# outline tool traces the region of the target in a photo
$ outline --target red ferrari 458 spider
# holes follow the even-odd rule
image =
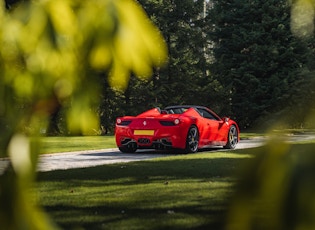
[[[163,111],[157,107],[135,116],[130,116],[118,117],[116,121],[115,134],[116,144],[121,152],[131,153],[139,149],[176,149],[188,153],[193,153],[198,151],[198,149],[207,148],[215,146],[222,146],[228,149],[234,149],[239,140],[239,128],[236,122],[226,117],[220,118],[218,115],[208,108],[201,106],[179,105],[166,107]]]

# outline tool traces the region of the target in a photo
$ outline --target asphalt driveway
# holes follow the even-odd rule
[[[159,157],[163,157],[171,155],[171,154],[167,152],[149,151],[139,151],[131,154],[121,153],[118,149],[114,148],[115,149],[108,149],[94,150],[73,152],[61,153],[42,155],[39,160],[38,171],[43,171],[62,170],[74,168],[78,168],[91,167],[101,165],[117,163],[136,161],[146,160]],[[254,139],[242,140],[238,143],[236,149],[253,148],[264,144],[267,138],[252,138]],[[315,135],[295,135],[288,138],[289,141],[298,141],[302,140],[315,139]],[[8,159],[0,159],[0,174],[2,174],[3,170],[7,167],[8,163]],[[215,149],[215,151],[220,151],[220,149]]]

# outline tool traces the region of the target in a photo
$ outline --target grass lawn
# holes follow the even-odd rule
[[[40,140],[42,141],[41,146],[41,154],[53,153],[68,152],[75,151],[88,150],[92,150],[110,148],[117,148],[114,137],[115,136],[109,135],[107,136],[86,136],[64,137],[44,137]],[[245,139],[262,136],[264,135],[261,133],[246,132],[248,133],[241,133],[241,138]]]
[[[73,137],[43,137],[41,140],[41,153],[45,154],[50,153],[55,153],[66,152],[86,150],[93,150],[109,148],[115,148],[117,147],[115,141],[114,136],[75,136]]]
[[[259,150],[260,148],[226,151],[206,151],[195,154],[188,154],[184,155],[176,154],[162,158],[138,162],[123,163],[80,169],[61,170],[49,172],[39,172],[36,192],[39,202],[58,225],[63,229],[216,229],[221,229],[225,213],[238,180],[238,173],[244,169]],[[307,149],[314,149],[314,141],[294,144],[292,149],[294,153]]]
[[[228,152],[220,152],[212,151],[195,154],[179,155],[146,161],[99,166],[90,168],[65,170],[38,173],[38,195],[40,202],[56,222],[64,229],[203,229],[219,229],[229,196],[233,190],[233,186],[236,178],[235,173],[241,165],[248,161],[251,156],[248,150],[236,150]]]

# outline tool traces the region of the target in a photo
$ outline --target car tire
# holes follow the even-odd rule
[[[223,147],[226,149],[235,149],[236,145],[238,142],[238,133],[237,129],[235,125],[232,125],[229,130],[227,140],[227,144]]]
[[[136,152],[137,148],[133,146],[129,146],[125,147],[127,146],[121,146],[123,147],[118,147],[121,152],[124,153],[132,153]]]
[[[199,139],[199,133],[198,128],[194,125],[192,125],[189,129],[186,139],[186,144],[185,153],[194,153],[198,151]]]

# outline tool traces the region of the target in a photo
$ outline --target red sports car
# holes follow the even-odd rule
[[[198,151],[198,149],[207,148],[215,146],[222,146],[228,149],[234,149],[239,140],[239,128],[236,122],[226,117],[222,118],[208,108],[202,106],[180,105],[167,107],[163,110],[156,108],[147,111],[136,116],[130,116],[118,117],[116,121],[115,134],[116,144],[121,152],[130,153],[134,152],[138,149],[176,149],[188,153],[193,153]]]

